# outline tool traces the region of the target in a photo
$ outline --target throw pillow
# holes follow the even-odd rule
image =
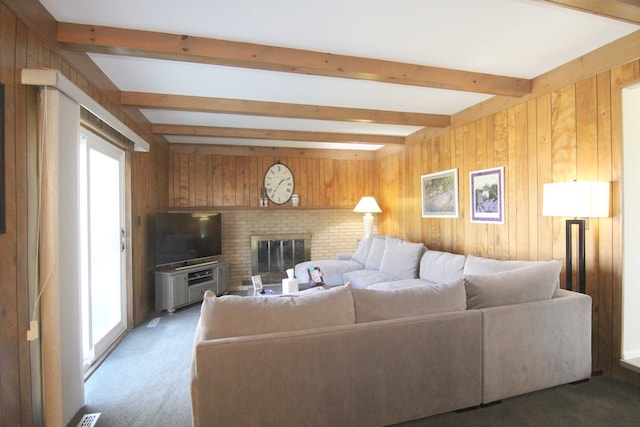
[[[356,319],[357,323],[376,321],[452,311],[462,311],[466,309],[465,289],[462,279],[451,282],[432,285],[411,287],[389,290],[351,289],[355,305]]]
[[[529,266],[498,273],[490,274],[463,275],[467,298],[467,305],[469,309],[490,307],[551,299],[555,295],[562,263],[557,260],[538,262]]]
[[[365,265],[365,269],[372,270],[379,270],[380,265],[385,248],[385,244],[386,240],[385,236],[373,236],[370,249],[367,258]]]
[[[374,237],[370,236],[362,239],[359,243],[356,250],[351,259],[358,262],[363,265],[367,264],[366,263],[373,239]]]
[[[355,323],[355,316],[353,298],[349,286],[338,286],[327,290],[303,294],[296,296],[276,296],[272,297],[256,296],[244,296],[231,295],[216,297],[211,293],[206,294],[202,304],[200,323],[203,339],[207,340],[230,337],[256,335],[277,332],[301,330]]]
[[[421,243],[413,243],[394,237],[388,236],[385,243],[385,247],[379,269],[382,272],[388,274],[396,279],[412,279],[417,278],[419,261],[425,246]]]

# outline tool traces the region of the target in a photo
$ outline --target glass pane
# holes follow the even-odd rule
[[[258,272],[269,272],[269,241],[258,241]]]
[[[120,166],[119,161],[90,148],[89,155],[88,181],[89,224],[90,284],[92,323],[92,344],[96,343],[108,333],[121,319],[121,266],[120,235],[121,231],[120,216]]]
[[[277,240],[271,240],[270,243],[269,253],[270,257],[269,269],[266,271],[273,272],[282,271],[282,252],[281,241]]]
[[[293,257],[293,240],[284,240],[282,243],[282,256],[283,262],[279,271],[285,271],[290,268],[294,268]]]
[[[295,240],[294,257],[294,262],[293,260],[294,265],[306,261],[305,248],[305,240]]]

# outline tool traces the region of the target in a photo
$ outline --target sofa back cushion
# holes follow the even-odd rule
[[[419,278],[434,283],[440,283],[458,280],[462,278],[466,257],[463,255],[433,250],[428,250],[421,256],[420,265]]]
[[[359,242],[355,252],[354,253],[351,258],[353,260],[365,266],[367,259],[371,246],[374,236],[369,236],[364,238]]]
[[[512,260],[501,260],[479,257],[470,254],[466,256],[463,273],[464,275],[473,274],[489,274],[513,270],[532,265],[546,261],[534,261]]]
[[[452,282],[433,285],[411,287],[388,290],[352,289],[355,306],[356,322],[360,323],[444,312],[455,311],[464,311],[466,307],[465,287],[462,280],[457,280]]]
[[[386,236],[372,236],[371,239],[372,239],[371,244],[365,265],[365,269],[372,270],[379,270],[380,265],[385,248]]]
[[[464,283],[466,291],[468,309],[483,308],[551,299],[556,294],[560,271],[562,267],[562,263],[556,259],[551,261],[541,261],[524,267],[502,272],[490,274],[464,274]]]
[[[424,245],[421,243],[414,243],[391,236],[387,236],[384,250],[379,268],[380,272],[388,274],[395,280],[410,279],[418,278],[418,269],[420,258],[424,250]]]
[[[242,296],[230,295],[217,297],[211,292],[206,293],[202,303],[200,323],[203,340],[240,336],[256,335],[268,333],[301,330],[339,325],[351,324],[355,323],[354,301],[349,286],[339,286],[329,289],[297,296]]]

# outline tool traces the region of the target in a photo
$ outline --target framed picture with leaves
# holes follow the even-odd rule
[[[421,176],[422,206],[422,218],[457,218],[459,213],[458,202],[458,169],[451,169],[443,171]]]

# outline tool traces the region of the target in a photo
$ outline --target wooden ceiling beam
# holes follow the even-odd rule
[[[243,100],[222,98],[217,98],[137,92],[122,92],[120,101],[123,106],[127,106],[141,108],[233,114],[291,118],[389,124],[428,127],[447,127],[450,123],[450,116],[446,115],[415,113],[326,106]]]
[[[249,139],[283,140],[296,141],[329,142],[354,143],[388,144],[399,145],[404,144],[405,137],[401,136],[361,134],[303,131],[279,130],[222,127],[196,126],[169,124],[153,124],[151,133],[163,135],[197,136],[202,137],[215,137]]]
[[[287,48],[182,35],[70,23],[58,23],[57,41],[70,50],[154,58],[295,73],[323,76],[366,80],[398,84],[518,97],[528,94],[531,89],[531,80],[525,79],[420,65]]]
[[[545,2],[558,5],[585,12],[634,24],[640,24],[640,0],[541,0]]]

